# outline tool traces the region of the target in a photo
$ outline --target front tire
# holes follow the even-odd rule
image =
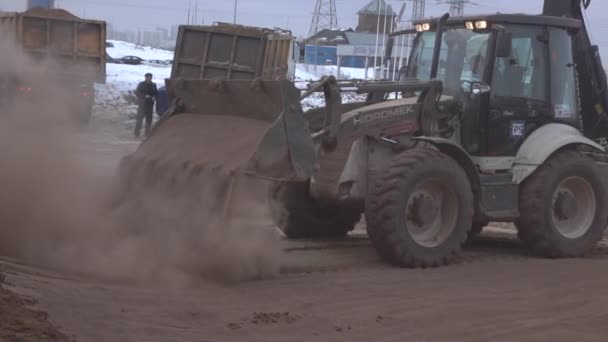
[[[608,207],[607,188],[601,168],[589,157],[577,151],[566,151],[558,154],[548,160],[542,165],[523,183],[520,195],[520,218],[516,223],[520,239],[537,255],[550,258],[567,257],[580,257],[589,253],[601,239],[608,222]]]
[[[446,155],[434,150],[422,148],[417,148],[401,153],[394,157],[386,171],[376,180],[375,187],[371,192],[366,205],[366,214],[368,234],[372,243],[380,255],[388,262],[405,267],[435,267],[448,264],[458,256],[472,226],[472,219],[474,211],[473,195],[468,177],[458,163]]]

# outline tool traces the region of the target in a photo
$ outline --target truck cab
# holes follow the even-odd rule
[[[477,156],[500,157],[514,157],[525,140],[537,129],[549,123],[561,123],[585,132],[583,117],[595,113],[585,113],[580,101],[576,83],[576,72],[573,41],[577,31],[581,29],[581,22],[576,19],[541,16],[495,14],[466,17],[450,18],[441,23],[439,19],[416,22],[417,31],[406,76],[420,80],[437,79],[443,81],[444,93],[459,100],[462,110],[461,129],[462,145],[467,152]],[[435,50],[437,44],[440,48]]]

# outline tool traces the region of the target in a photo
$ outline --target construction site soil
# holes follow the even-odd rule
[[[112,187],[119,159],[137,149],[136,143],[117,142],[100,135],[107,127],[76,132],[35,120],[3,120],[0,129],[0,143],[4,163],[0,170],[0,259],[0,341],[371,341],[605,341],[608,334],[608,239],[587,259],[544,260],[528,255],[509,226],[489,227],[480,240],[470,244],[457,264],[436,269],[416,270],[395,268],[381,262],[367,239],[363,223],[346,239],[290,241],[278,237],[264,210],[265,191],[245,186],[251,195],[229,226],[209,225],[204,207],[194,207],[190,197],[165,199],[153,196],[154,192],[137,192],[119,214],[109,217],[99,214],[100,198]],[[182,187],[186,190],[204,182]]]
[[[292,246],[284,255],[284,273],[270,279],[221,286],[204,280],[181,287],[166,287],[150,284],[137,286],[96,278],[76,276],[23,264],[13,260],[3,260],[1,266],[10,286],[3,286],[19,294],[10,296],[2,289],[1,337],[9,341],[66,341],[66,334],[79,341],[414,341],[604,341],[608,332],[606,324],[608,303],[607,276],[605,270],[608,260],[602,255],[583,260],[542,260],[528,257],[515,241],[490,238],[469,249],[462,263],[445,268],[425,270],[405,270],[388,267],[379,262],[365,239],[352,238],[357,241]],[[52,327],[46,320],[46,314],[25,309],[25,304],[34,304],[37,309],[48,313]]]
[[[136,149],[137,143],[118,142],[103,135],[111,129],[94,125],[84,132],[75,132],[37,120],[4,120],[0,130],[0,142],[4,163],[0,171],[0,240],[0,341],[430,341],[605,341],[608,334],[608,240],[604,241],[590,258],[553,260],[530,257],[509,225],[496,225],[487,229],[479,240],[467,246],[461,260],[449,267],[421,270],[395,268],[382,263],[366,237],[363,222],[347,239],[290,241],[276,237],[276,230],[263,212],[265,192],[246,186],[255,195],[229,226],[207,227],[203,210],[179,204],[180,199],[164,200],[145,192],[137,193],[143,203],[125,206],[127,221],[98,214],[100,198],[112,185],[119,160]],[[166,157],[180,157],[167,152]]]
[[[477,241],[468,246],[459,261],[448,267],[422,270],[400,269],[382,263],[366,237],[363,223],[347,239],[290,241],[280,238],[266,213],[264,184],[244,183],[245,196],[237,196],[233,212],[226,213],[230,224],[213,220],[214,191],[201,195],[213,181],[189,170],[181,177],[133,179],[128,200],[123,200],[110,211],[100,210],[117,185],[115,172],[122,157],[136,150],[136,144],[105,136],[113,128],[99,127],[96,119],[88,129],[76,129],[65,121],[66,105],[72,97],[48,84],[48,97],[3,111],[0,126],[0,341],[290,341],[605,341],[608,334],[608,239],[589,258],[552,260],[535,258],[527,253],[509,226],[493,226]],[[235,149],[227,153],[222,141],[253,131],[258,139],[261,127],[242,128],[235,122],[228,137],[221,135],[227,129],[216,122],[185,119],[173,122],[177,131],[165,131],[167,142],[184,151],[165,149],[162,139],[144,146],[167,161],[224,157],[221,161],[235,167],[245,151],[251,151],[254,137],[231,140]],[[22,56],[0,53],[0,70],[23,64]],[[208,130],[205,139],[181,139],[178,134],[196,135],[199,128]],[[214,152],[201,155],[203,148]]]
[[[3,280],[0,296],[0,341],[363,341],[604,341],[608,335],[608,272],[608,241],[604,241],[591,257],[584,259],[546,260],[529,256],[509,226],[489,227],[479,240],[467,247],[463,256],[455,265],[436,269],[416,270],[394,268],[380,261],[364,233],[364,226],[360,225],[349,238],[338,240],[276,241],[278,271],[263,278],[224,283],[196,274],[172,282],[165,278],[156,282],[150,278],[133,279],[112,273],[64,269],[61,264],[47,263],[35,258],[0,257],[0,270]],[[81,156],[81,161],[93,166],[99,174],[111,175],[121,157],[135,148],[135,144],[112,144],[96,143],[76,146],[73,151]],[[122,268],[120,259],[111,259],[111,267]],[[210,257],[201,250],[201,257]]]

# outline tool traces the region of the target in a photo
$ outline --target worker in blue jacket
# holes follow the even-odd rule
[[[159,117],[163,115],[168,109],[169,107],[168,98],[168,94],[165,86],[162,87],[158,89],[158,96],[156,104],[156,110],[157,114]]]

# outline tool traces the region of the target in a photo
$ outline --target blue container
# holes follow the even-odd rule
[[[342,67],[355,68],[365,68],[365,57],[355,56],[342,56],[341,61],[341,65]]]
[[[306,45],[305,50],[305,60],[307,64],[318,65],[337,65],[337,47],[333,46],[324,46]]]
[[[27,5],[27,9],[36,8],[36,7],[45,8],[54,8],[54,0],[28,0]]]

